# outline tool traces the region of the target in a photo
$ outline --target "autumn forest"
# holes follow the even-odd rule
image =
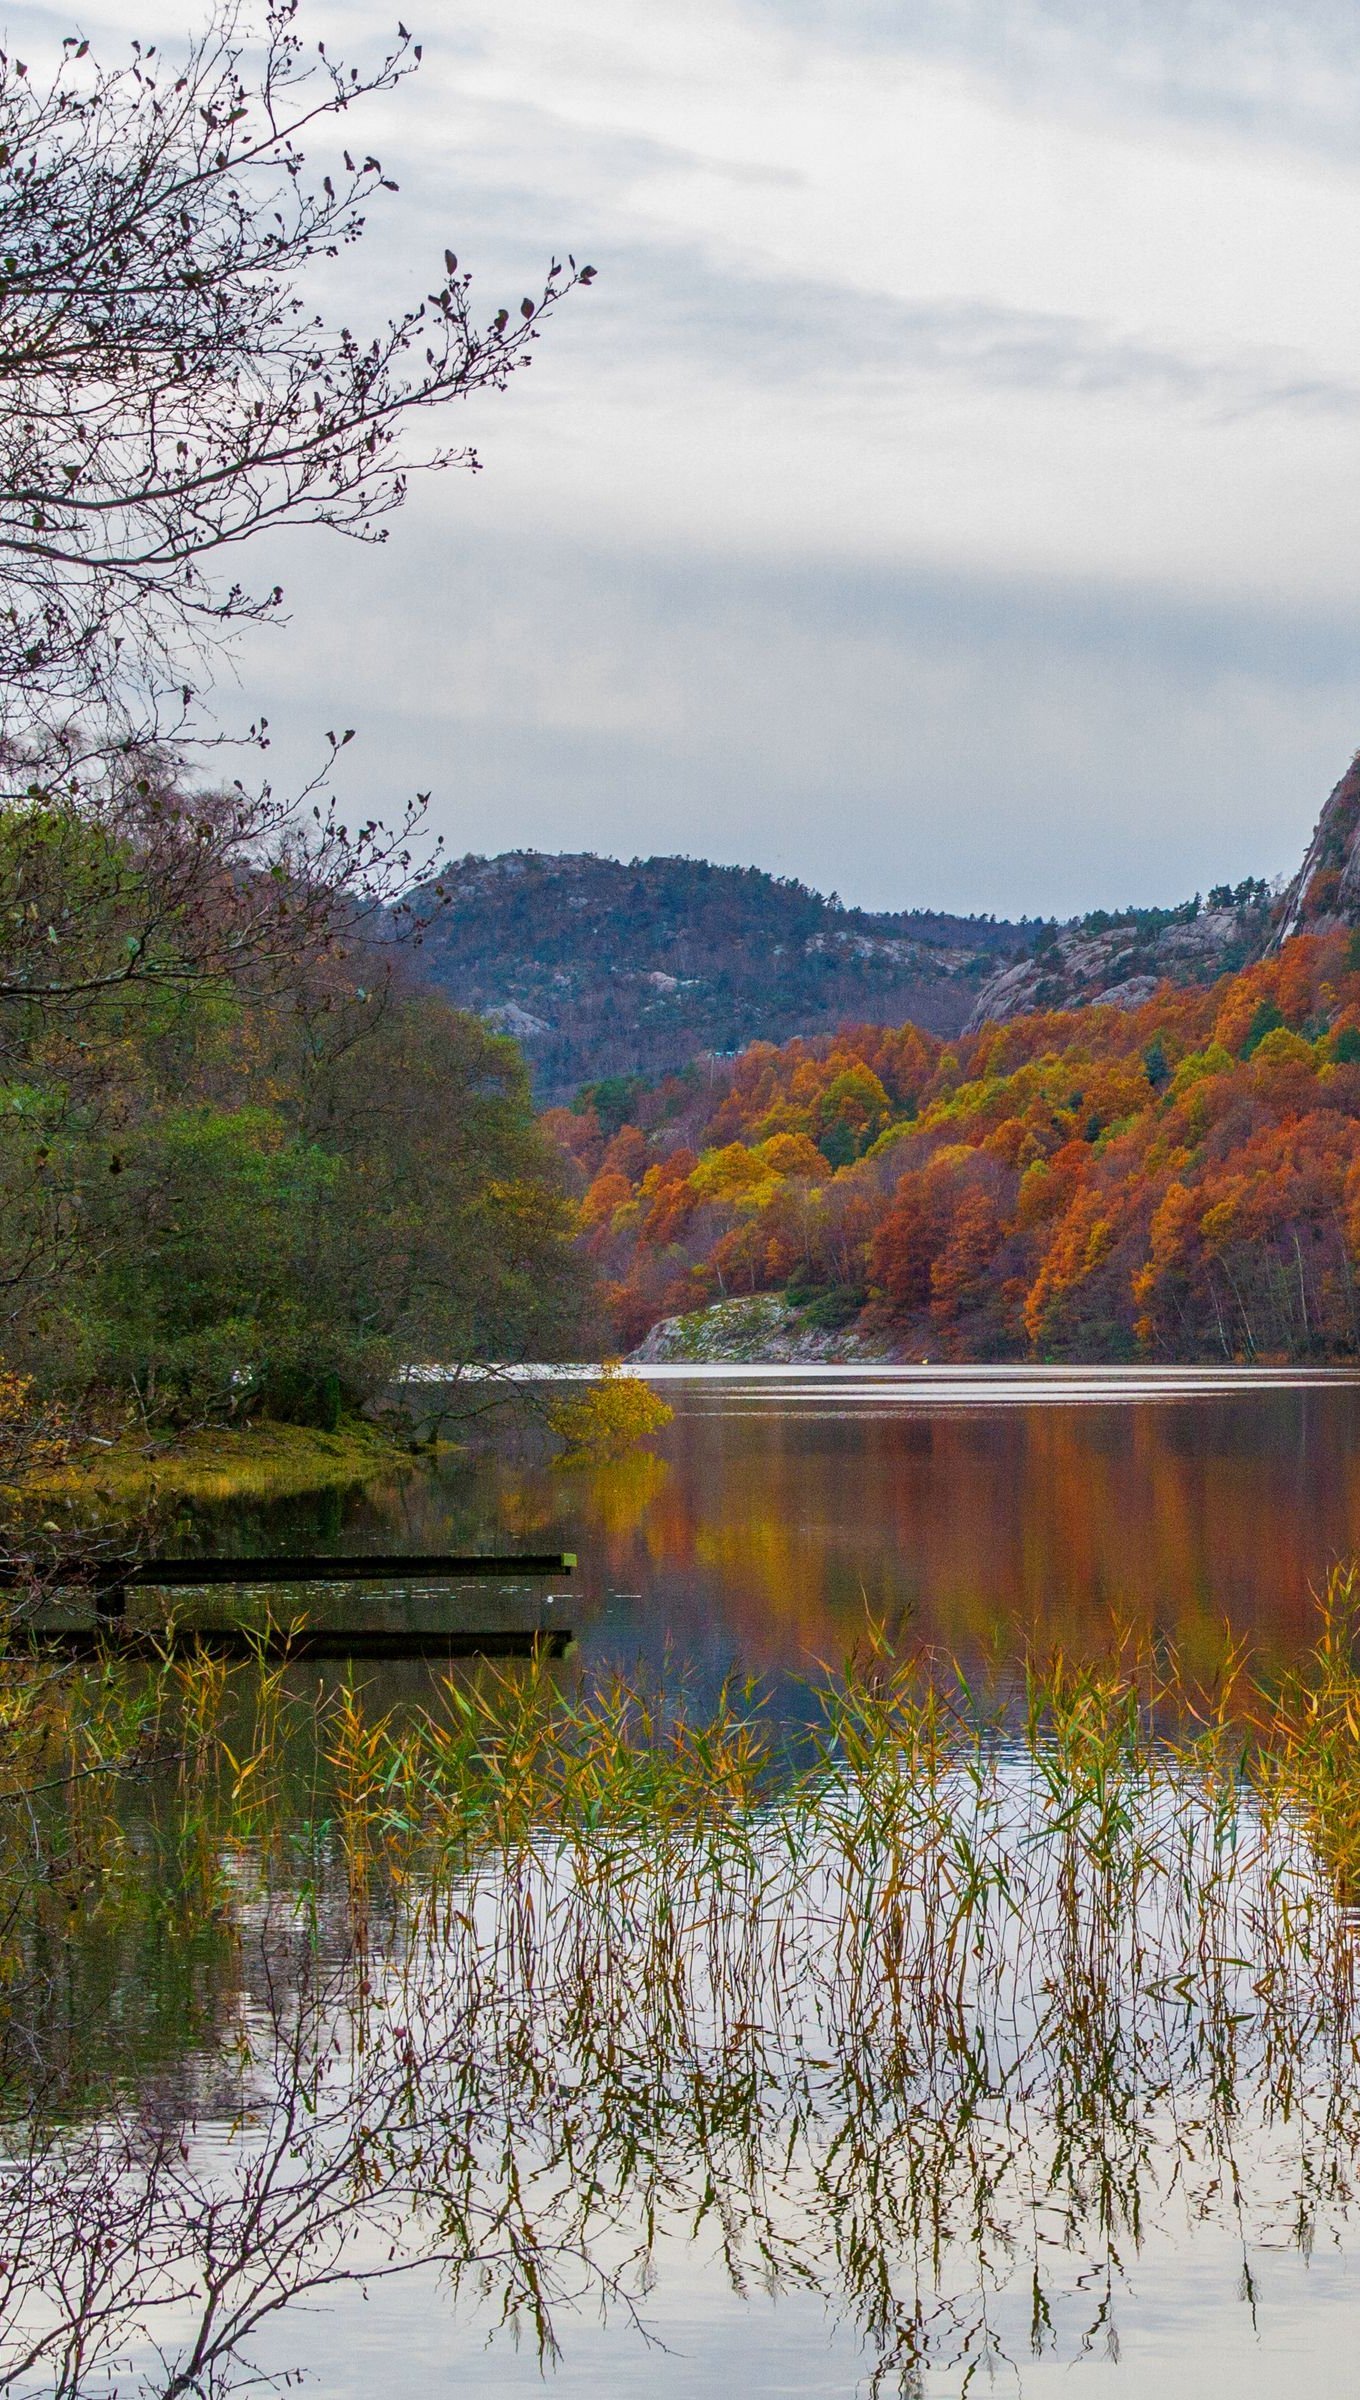
[[[1353,1353],[1360,1342],[1360,937],[1336,931],[1294,937],[1274,956],[1203,989],[1162,989],[1140,1006],[1039,1012],[947,1042],[915,1027],[849,1026],[834,1036],[762,1044],[647,1087],[598,1085],[543,1120],[565,1155],[579,1192],[581,1244],[604,1283],[616,1346],[632,1349],[656,1322],[741,1295],[782,1292],[812,1334],[864,1337],[881,1351],[942,1359],[1324,1359]]]

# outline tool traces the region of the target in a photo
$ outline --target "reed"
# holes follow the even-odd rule
[[[0,1684],[0,2009],[11,2165],[0,2203],[0,2390],[93,2392],[118,2358],[124,2391],[226,2390],[263,2315],[373,2273],[437,2261],[458,2311],[525,2328],[549,2360],[584,2301],[638,2324],[667,2237],[698,2241],[736,2285],[811,2289],[858,2330],[880,2389],[911,2390],[936,2365],[975,2375],[1037,2347],[1071,2355],[1116,2342],[1128,2267],[1156,2227],[1222,2221],[1311,2243],[1343,2238],[1354,2207],[1360,2120],[1353,1916],[1360,1848],[1359,1586],[1345,1573],[1324,1594],[1313,1654],[1272,1687],[1227,1643],[1211,1680],[1191,1678],[1173,1652],[1116,1627],[1102,1655],[1001,1655],[978,1669],[868,1639],[854,1659],[816,1676],[792,1727],[746,1682],[700,1709],[678,1677],[657,1686],[535,1663],[447,1678],[424,1705],[379,1710],[357,1682],[179,1656],[139,1671],[6,1668]]]

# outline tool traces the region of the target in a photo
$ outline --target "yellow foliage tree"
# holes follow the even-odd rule
[[[674,1410],[639,1377],[622,1371],[618,1361],[605,1361],[599,1381],[553,1400],[548,1410],[548,1423],[566,1446],[555,1464],[567,1466],[620,1458],[672,1421]]]

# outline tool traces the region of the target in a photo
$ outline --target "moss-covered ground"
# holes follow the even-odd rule
[[[362,1421],[349,1421],[333,1432],[263,1419],[239,1428],[211,1428],[169,1436],[125,1435],[107,1444],[85,1444],[65,1461],[30,1480],[26,1495],[58,1502],[96,1503],[118,1512],[168,1500],[202,1503],[280,1499],[358,1482],[410,1468],[410,1451],[388,1434]]]

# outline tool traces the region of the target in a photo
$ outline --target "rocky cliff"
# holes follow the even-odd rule
[[[1206,983],[1259,957],[1272,935],[1273,898],[1263,881],[1253,878],[1232,890],[1217,886],[1206,903],[1197,898],[1173,910],[1129,910],[1114,916],[1098,910],[1066,926],[1047,925],[1025,956],[997,970],[980,990],[966,1030],[1045,1009],[1068,1009],[1098,1002],[1128,1008],[1139,1006],[1165,981],[1183,985]]]
[[[1299,931],[1322,932],[1360,923],[1360,757],[1359,753],[1328,798],[1303,861],[1280,903],[1268,947],[1275,948]]]
[[[1327,799],[1299,869],[1282,894],[1254,878],[1232,890],[1219,886],[1208,897],[1171,911],[1128,911],[1115,918],[1098,912],[1072,924],[1046,926],[1024,955],[1001,965],[980,987],[967,1029],[1045,1008],[1066,1008],[1099,1002],[1132,1008],[1151,995],[1159,982],[1201,983],[1272,953],[1294,934],[1360,927],[1360,757],[1358,753]]]

